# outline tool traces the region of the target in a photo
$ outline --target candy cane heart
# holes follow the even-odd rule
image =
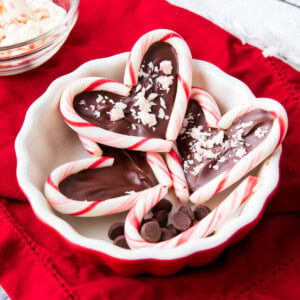
[[[186,43],[177,33],[167,30],[154,30],[141,37],[134,46],[129,56],[125,71],[124,84],[109,79],[92,77],[80,79],[71,83],[62,94],[60,107],[62,115],[66,123],[83,138],[112,147],[149,152],[169,152],[180,130],[188,102],[190,92],[192,76],[192,64],[190,51]]]
[[[189,200],[189,196],[190,196],[188,184],[186,180],[185,174],[183,169],[180,155],[178,151],[176,143],[174,143],[170,152],[166,154],[166,159],[173,182],[173,185],[175,193],[180,202],[185,203]],[[217,105],[213,97],[207,92],[199,88],[193,87],[191,91],[191,95],[190,99],[198,103],[199,107],[200,105],[205,118],[207,128],[208,127],[217,127],[217,123],[221,118],[221,114]],[[188,118],[185,118],[183,124],[181,132],[184,132],[189,123]]]
[[[214,119],[207,111],[207,106],[202,106],[201,102],[192,98],[189,103],[181,133],[177,138],[176,145],[167,156],[167,160],[170,172],[173,177],[174,190],[177,195],[183,202],[188,199],[197,204],[203,203],[236,182],[253,169],[273,153],[281,143],[286,133],[288,124],[286,112],[282,106],[274,100],[263,98],[259,98],[244,105],[232,109],[220,118],[218,114]],[[210,101],[211,111],[215,110],[215,103]],[[174,179],[177,175],[178,180]]]
[[[62,213],[82,217],[88,217],[106,215],[112,214],[128,210],[138,201],[146,197],[151,197],[158,192],[163,197],[167,194],[172,182],[167,167],[159,154],[151,153],[137,157],[138,152],[134,152],[136,156],[129,157],[125,155],[114,158],[110,157],[92,158],[75,161],[63,164],[52,171],[47,180],[44,189],[45,195],[50,205],[56,210]]]
[[[125,221],[125,235],[127,243],[131,249],[150,248],[170,249],[175,248],[187,242],[201,239],[206,237],[214,231],[218,227],[224,223],[246,200],[251,202],[251,196],[257,188],[258,184],[258,177],[249,176],[241,183],[214,209],[205,217],[187,230],[168,240],[157,243],[152,243],[148,242],[142,238],[139,232],[139,229],[141,222],[148,211],[150,211],[153,206],[159,202],[159,197],[154,197],[151,199],[144,199],[136,203],[129,212]]]

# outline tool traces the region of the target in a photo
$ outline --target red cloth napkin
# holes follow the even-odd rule
[[[134,299],[224,299],[300,299],[300,200],[300,161],[299,157],[300,133],[300,77],[299,73],[275,58],[264,58],[260,50],[248,45],[244,45],[237,39],[208,21],[198,16],[160,0],[126,1],[86,0],[81,2],[79,20],[63,48],[48,62],[35,70],[17,76],[0,78],[0,198],[0,282],[12,299],[123,299],[127,298]],[[96,266],[83,260],[74,254],[59,236],[36,218],[27,202],[21,200],[27,200],[18,187],[15,174],[16,162],[14,151],[14,140],[22,124],[26,110],[35,99],[40,96],[54,79],[73,70],[88,60],[108,56],[125,51],[129,51],[137,39],[146,32],[156,28],[167,28],[175,30],[185,38],[191,49],[193,57],[211,62],[230,74],[244,81],[258,97],[270,97],[276,99],[285,106],[289,117],[289,131],[284,143],[280,187],[268,206],[262,219],[255,229],[243,240],[227,250],[213,263],[205,267],[185,270],[173,276],[162,278],[146,275],[129,278],[119,276],[105,266]]]

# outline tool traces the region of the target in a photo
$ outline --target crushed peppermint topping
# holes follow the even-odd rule
[[[235,156],[241,158],[248,153],[246,151],[244,148],[241,148],[237,149],[237,150],[235,154]]]
[[[252,126],[254,122],[252,121],[248,121],[250,122],[245,122],[237,125],[236,128],[236,129],[240,130],[238,129],[242,129]]]
[[[124,118],[124,113],[122,109],[116,108],[112,108],[110,112],[110,119],[112,122],[117,121],[123,118]]]
[[[171,61],[165,60],[161,62],[160,65],[160,70],[163,74],[168,75],[170,75],[172,72],[173,67]]]
[[[162,107],[162,108],[166,109],[166,105],[165,101],[161,96],[160,98],[160,104]]]
[[[101,116],[100,111],[96,110],[94,113],[94,114],[96,118],[100,118],[100,114]]]
[[[81,105],[86,105],[86,104],[85,100],[81,99],[83,100],[80,100],[78,104]]]
[[[117,108],[123,110],[128,106],[124,103],[120,102],[116,102],[114,105],[114,108]]]
[[[142,86],[141,84],[138,84],[136,88],[135,92],[137,92],[141,90]]]
[[[268,131],[268,129],[264,127],[260,127],[256,129],[254,133],[254,134],[256,137],[261,139],[261,138],[265,137],[265,135]]]
[[[163,119],[165,118],[165,112],[161,107],[159,110],[158,118]]]
[[[161,75],[163,76],[159,76],[157,79],[158,84],[160,85],[162,89],[167,91],[168,93],[170,88],[170,87],[173,83],[173,81],[174,77],[172,76],[165,76]]]
[[[140,111],[139,113],[138,111],[138,115],[143,125],[149,125],[147,126],[152,127],[156,125],[157,123],[156,117],[155,114],[152,114],[144,111]]]
[[[104,99],[102,95],[98,94],[98,97],[96,99],[96,103],[99,103]]]
[[[150,94],[147,99],[149,101],[151,101],[155,99],[158,95],[157,93],[150,93]]]

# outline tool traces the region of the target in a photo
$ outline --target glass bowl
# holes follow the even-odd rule
[[[65,9],[67,13],[63,21],[47,32],[34,38],[28,40],[24,42],[18,43],[13,45],[0,47],[0,76],[12,75],[24,72],[39,66],[53,56],[61,47],[67,38],[77,20],[78,14],[78,8],[79,0],[52,0],[58,5]]]

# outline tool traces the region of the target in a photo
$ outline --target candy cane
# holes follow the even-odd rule
[[[88,77],[77,80],[66,88],[61,97],[60,108],[62,115],[66,123],[80,136],[91,141],[118,148],[124,148],[130,150],[136,150],[148,152],[148,151],[155,152],[168,152],[173,144],[169,141],[157,138],[140,137],[136,136],[130,136],[109,131],[94,125],[80,117],[75,110],[73,106],[73,100],[76,95],[82,92],[89,91],[105,91],[118,94],[122,96],[129,96],[130,88],[123,84],[113,80],[96,77]]]
[[[134,192],[128,195],[103,200],[87,201],[79,201],[71,199],[62,194],[58,188],[61,181],[73,174],[77,173],[83,170],[107,167],[112,166],[114,161],[113,157],[90,158],[66,163],[60,166],[51,172],[45,184],[44,192],[49,203],[53,208],[62,213],[71,215],[88,217],[106,215],[121,212],[127,210],[133,206],[136,202],[144,197],[151,197],[152,194],[159,191],[163,197],[167,194],[168,190],[172,183],[167,167],[159,154],[153,153],[146,156],[147,161],[156,176],[159,183],[157,186],[138,192]]]
[[[188,46],[182,37],[178,34],[176,32],[164,29],[160,29],[151,31],[142,36],[136,43],[132,49],[125,69],[124,82],[126,85],[133,86],[137,84],[139,71],[144,55],[152,44],[156,42],[165,42],[172,46],[176,53],[178,61],[178,68],[177,90],[173,108],[168,125],[166,135],[166,140],[175,141],[181,128],[189,98],[192,80],[192,60],[190,51]]]
[[[175,193],[181,203],[186,203],[188,200],[190,195],[188,186],[182,165],[180,157],[176,144],[174,144],[170,152],[166,154],[166,159],[167,163],[172,179]],[[190,99],[198,102],[202,109],[205,116],[206,122],[208,127],[217,127],[217,124],[221,117],[219,109],[213,97],[207,92],[200,88],[192,87]]]
[[[172,180],[173,184],[174,191],[177,197],[181,203],[186,203],[189,199],[189,189],[184,172],[181,162],[180,156],[178,152],[177,146],[174,144],[170,152],[166,154],[166,160]]]
[[[277,102],[273,100],[264,98],[261,98],[246,105],[232,109],[225,114],[218,123],[218,127],[222,129],[226,129],[230,127],[234,120],[243,115],[257,109],[261,109],[270,112],[274,119],[273,124],[267,137],[256,147],[231,167],[199,188],[190,196],[190,200],[195,203],[198,204],[202,203],[212,198],[213,196],[222,191],[240,179],[264,160],[273,153],[282,141],[286,133],[288,121],[286,113],[283,107]]]
[[[249,176],[232,191],[230,195],[226,198],[213,210],[204,218],[187,230],[169,240],[157,243],[150,243],[144,240],[139,233],[140,224],[146,213],[159,201],[158,197],[151,199],[143,199],[137,203],[129,212],[125,221],[125,235],[128,245],[132,249],[146,248],[144,247],[152,248],[171,249],[179,246],[187,242],[204,238],[214,231],[219,226],[223,224],[234,212],[239,207],[247,200],[250,201],[252,193],[255,192],[258,181],[258,177]]]
[[[102,156],[103,153],[102,150],[98,144],[94,142],[89,139],[86,138],[79,135],[79,138],[83,147],[85,148],[87,152],[93,156],[98,157]]]

